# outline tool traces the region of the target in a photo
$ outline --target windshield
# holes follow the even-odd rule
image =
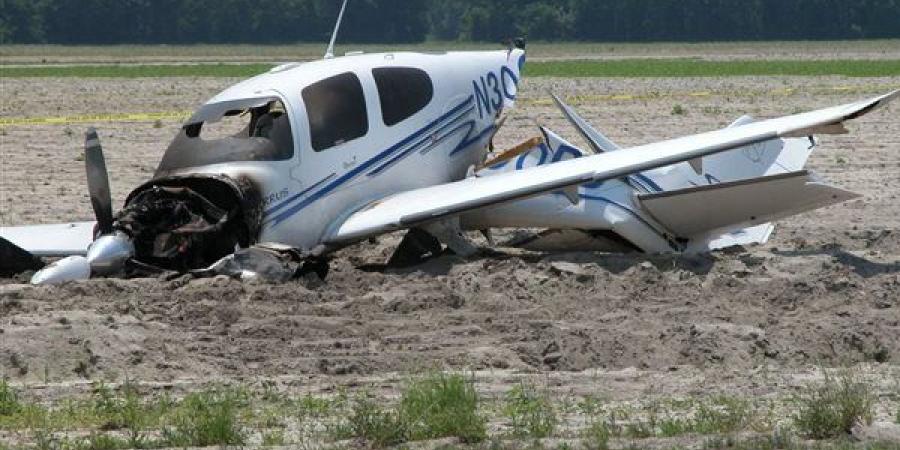
[[[294,153],[293,138],[289,118],[284,104],[277,98],[252,98],[205,105],[184,125],[165,153],[157,171],[157,176],[178,169],[235,161],[276,161],[291,159]]]

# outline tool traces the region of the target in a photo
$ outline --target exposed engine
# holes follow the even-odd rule
[[[181,272],[204,268],[235,251],[238,247],[247,247],[255,243],[258,237],[262,214],[260,193],[248,179],[235,179],[224,176],[194,176],[175,176],[152,180],[133,191],[129,196],[123,209],[117,213],[113,227],[131,238],[134,245],[134,261],[139,265]]]

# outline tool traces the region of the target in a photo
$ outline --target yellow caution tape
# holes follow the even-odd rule
[[[105,123],[116,122],[142,122],[160,120],[185,120],[192,114],[189,112],[180,111],[178,112],[140,113],[104,114],[96,114],[50,117],[26,117],[0,118],[0,126],[21,125],[58,125],[82,123],[96,123],[101,122]]]

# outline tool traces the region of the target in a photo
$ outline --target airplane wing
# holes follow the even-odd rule
[[[567,188],[590,182],[604,181],[637,172],[682,162],[755,143],[783,137],[846,133],[843,122],[860,117],[882,106],[900,95],[898,90],[885,95],[858,102],[785,117],[756,122],[739,127],[729,128],[545,165],[524,170],[483,177],[471,177],[461,181],[403,192],[371,203],[350,216],[335,228],[327,242],[335,244],[346,243],[379,234],[415,226],[466,211],[560,190],[568,192]]]
[[[13,227],[0,227],[0,238],[5,239],[20,248],[35,256],[44,257],[56,257],[78,255],[86,255],[88,246],[94,241],[94,228],[95,222],[79,222],[63,224],[37,225]]]

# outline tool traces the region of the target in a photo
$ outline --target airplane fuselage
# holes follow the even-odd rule
[[[290,124],[293,149],[290,157],[275,161],[227,161],[160,171],[157,175],[223,175],[234,178],[251,178],[261,194],[264,209],[258,242],[277,242],[307,251],[326,241],[341,220],[373,201],[404,191],[463,179],[471,166],[482,161],[500,111],[515,100],[525,51],[515,49],[508,51],[446,53],[442,54],[391,53],[348,56],[306,63],[281,66],[229,88],[211,99],[203,108],[261,98],[281,100]]]

